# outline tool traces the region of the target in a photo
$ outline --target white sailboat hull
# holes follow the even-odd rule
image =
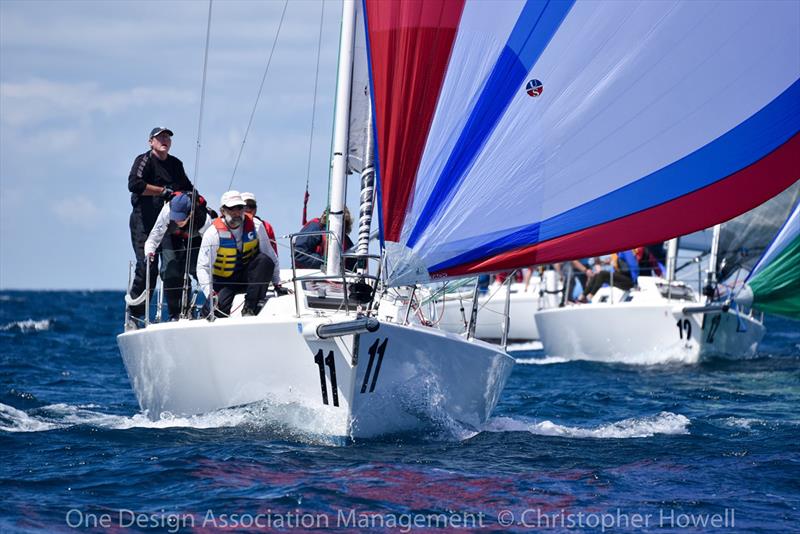
[[[766,330],[762,322],[748,315],[735,311],[724,313],[704,316],[701,344],[701,357],[719,357],[736,359],[753,357],[757,351],[758,345],[764,337]]]
[[[686,328],[682,338],[676,325],[681,313],[669,304],[654,304],[640,306],[613,304],[597,304],[593,305],[575,306],[541,311],[536,318],[544,350],[547,354],[566,358],[613,362],[640,363],[659,363],[673,361],[695,364],[699,355],[699,341],[701,329],[698,316],[687,316],[691,329],[690,336],[686,340]]]
[[[576,306],[540,311],[536,317],[544,349],[548,355],[574,359],[641,364],[654,364],[676,362],[692,364],[707,356],[719,356],[737,358],[753,356],[764,333],[764,326],[754,319],[733,311],[711,315],[683,313],[686,303],[672,304],[647,304],[637,305],[624,303]]]
[[[140,406],[154,420],[166,413],[187,416],[262,401],[282,425],[294,426],[298,413],[305,414],[303,424],[307,426],[309,417],[319,424],[310,431],[327,436],[362,438],[419,430],[450,421],[473,428],[484,423],[495,406],[513,365],[513,359],[500,350],[482,342],[468,342],[458,337],[428,328],[382,323],[376,332],[321,339],[316,336],[316,326],[334,321],[338,318],[291,318],[263,315],[256,317],[234,317],[210,322],[202,320],[165,323],[119,335],[118,344]]]
[[[659,278],[643,276],[639,278],[639,288],[629,292],[603,287],[596,295],[593,303],[542,310],[537,313],[536,320],[544,350],[549,355],[563,358],[639,364],[654,364],[671,362],[696,363],[703,357],[718,356],[733,358],[744,358],[753,356],[765,332],[763,323],[732,308],[726,312],[704,313],[686,313],[685,310],[702,306],[693,293],[681,282],[673,282],[671,291],[668,281]]]

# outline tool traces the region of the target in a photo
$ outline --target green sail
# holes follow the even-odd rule
[[[764,312],[800,319],[800,235],[798,235],[771,263],[755,275],[748,283],[753,293],[753,307]]]

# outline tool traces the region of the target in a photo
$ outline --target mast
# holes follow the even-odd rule
[[[340,268],[344,226],[343,222],[346,188],[347,158],[351,84],[355,28],[355,0],[344,0],[337,78],[333,152],[328,221],[328,230],[336,237],[327,240],[327,251],[326,273],[331,276],[340,274]]]

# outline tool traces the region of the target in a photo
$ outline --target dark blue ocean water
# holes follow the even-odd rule
[[[716,360],[697,365],[642,366],[608,365],[585,362],[559,363],[534,350],[514,353],[522,363],[516,366],[492,420],[482,432],[403,437],[385,441],[336,446],[307,439],[297,443],[271,429],[254,410],[239,409],[190,419],[150,422],[140,415],[116,346],[115,336],[121,329],[121,292],[1,292],[0,297],[0,531],[68,532],[80,529],[121,531],[252,530],[298,532],[313,530],[427,532],[454,529],[474,531],[668,531],[783,532],[800,530],[800,323],[767,317],[768,333],[756,358],[745,361]]]

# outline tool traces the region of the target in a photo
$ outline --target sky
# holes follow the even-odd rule
[[[201,0],[74,1],[0,0],[0,289],[124,289],[128,280],[128,262],[134,258],[128,225],[131,208],[127,180],[134,158],[147,150],[148,133],[155,126],[169,127],[175,133],[171,154],[181,159],[190,178],[214,208],[229,184],[285,2],[214,0],[212,8],[205,104],[199,133],[203,69],[209,3]],[[279,236],[299,230],[309,157],[320,17],[323,13],[318,82],[311,157],[309,217],[317,216],[326,206],[341,4],[333,0],[290,0],[273,58],[232,188],[255,193],[259,202],[259,215],[271,222]],[[350,187],[347,203],[357,212],[357,192]],[[289,266],[288,249],[281,248],[282,266]]]

